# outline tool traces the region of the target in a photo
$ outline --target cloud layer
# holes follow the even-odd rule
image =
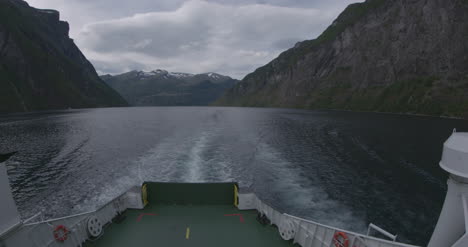
[[[81,49],[95,66],[99,73],[120,73],[135,69],[142,70],[152,70],[158,68],[169,70],[194,73],[209,72],[216,72],[232,76],[239,79],[256,68],[265,64],[274,58],[281,52],[293,46],[296,42],[317,37],[328,26],[351,0],[337,2],[333,0],[325,1],[304,1],[266,0],[259,3],[247,0],[234,1],[230,0],[214,0],[208,1],[196,0],[184,1],[180,0],[160,1],[152,5],[146,0],[141,0],[141,4],[134,4],[132,8],[124,6],[101,15],[99,6],[105,6],[106,0],[77,2],[69,0],[65,6],[63,0],[51,0],[62,12],[62,20],[71,17],[73,29],[75,22],[79,31],[72,31],[72,35]],[[90,10],[79,18],[66,6],[80,6],[84,10]],[[137,11],[142,11],[141,6],[149,6],[146,13],[133,14]],[[39,6],[42,0],[31,0],[30,3],[36,1]],[[328,6],[324,7],[323,2],[329,2]],[[113,9],[115,4],[108,7]],[[74,18],[80,21],[73,22]]]

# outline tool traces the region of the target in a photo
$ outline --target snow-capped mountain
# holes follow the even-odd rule
[[[222,95],[224,91],[232,87],[238,81],[227,76],[221,75],[213,72],[200,74],[194,74],[178,72],[171,72],[164,70],[158,69],[150,71],[132,71],[118,75],[105,75],[100,77],[105,81],[113,88],[117,91],[132,105],[144,106],[151,105],[158,106],[179,105],[208,105],[212,103]]]
[[[209,80],[214,82],[219,81],[224,81],[232,78],[215,73],[211,72],[210,73],[196,74],[177,72],[171,72],[164,70],[159,69],[147,72],[143,71],[133,71],[128,73],[136,72],[136,73],[140,80],[144,80],[150,78],[161,78],[168,79],[175,78],[179,79],[198,78],[205,78]]]

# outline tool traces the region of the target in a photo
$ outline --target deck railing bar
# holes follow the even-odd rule
[[[22,222],[20,222],[14,225],[2,232],[0,232],[0,239],[1,241],[2,237],[7,235],[11,232],[12,232],[16,229],[23,225]]]
[[[376,225],[372,223],[370,223],[368,227],[367,236],[370,236],[370,233],[372,229],[373,229],[384,235],[394,241],[396,241],[397,235],[394,235],[383,229]]]
[[[42,221],[25,224],[23,225],[29,226],[39,224],[47,223],[76,217],[80,216],[89,215],[97,212],[104,208],[115,201],[116,201],[123,197],[130,189],[122,193],[117,197],[98,208],[94,210],[86,212],[76,214],[62,217],[45,220]]]
[[[294,219],[307,222],[311,224],[313,224],[326,228],[347,233],[349,234],[358,236],[364,239],[379,241],[391,244],[395,246],[406,247],[418,247],[418,246],[401,243],[399,243],[378,238],[357,233],[330,226],[329,226],[319,223],[309,220],[308,220],[295,216],[284,213],[284,215],[285,215]]]
[[[68,216],[57,218],[52,219],[38,222],[36,222],[25,224],[27,226],[37,225],[40,224],[49,223],[51,222],[63,220],[80,216],[92,214],[100,210],[101,209],[97,209],[97,210],[81,213]]]
[[[29,218],[23,221],[23,224],[26,224],[32,220],[36,218],[42,214],[42,212],[39,212]]]

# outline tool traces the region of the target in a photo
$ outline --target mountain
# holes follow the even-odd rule
[[[290,49],[284,52],[271,62],[248,75],[215,104],[222,105],[279,107],[293,107],[311,109],[335,109],[425,114],[464,117],[468,116],[468,0],[368,0],[362,3],[351,4],[339,16],[317,39],[300,42]]]
[[[133,71],[114,76],[108,75],[101,76],[102,79],[118,92],[131,104],[137,106],[180,106],[203,105],[209,105],[221,96],[228,89],[235,85],[238,81],[229,77],[214,73],[196,74],[180,73],[170,72],[163,70],[155,70],[150,72],[137,71]]]
[[[91,64],[80,51],[68,35],[69,29],[68,23],[59,20],[59,12],[52,10],[41,10],[30,7],[26,2],[19,0],[0,0],[0,113],[55,109],[112,106],[124,106],[128,104],[121,96],[102,81]]]

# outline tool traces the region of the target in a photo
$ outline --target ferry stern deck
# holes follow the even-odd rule
[[[215,246],[236,247],[240,246],[247,247],[256,247],[260,246],[279,247],[296,246],[290,241],[286,241],[281,238],[276,227],[269,224],[263,225],[258,222],[256,210],[239,211],[234,205],[204,205],[188,204],[184,205],[176,204],[150,204],[142,210],[127,209],[121,216],[123,221],[105,226],[102,236],[95,240],[89,240],[85,243],[84,247],[113,247],[136,246],[170,246],[179,247],[198,246],[208,247]]]

